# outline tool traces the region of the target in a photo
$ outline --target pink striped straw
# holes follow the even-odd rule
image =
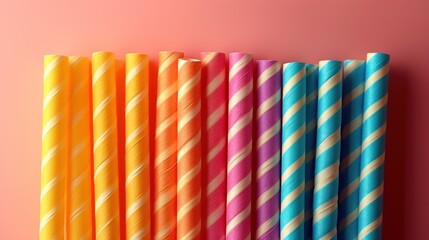
[[[204,192],[203,196],[206,200],[203,210],[203,239],[212,240],[225,239],[225,214],[226,172],[226,145],[227,127],[226,96],[227,94],[225,53],[208,52],[201,54],[202,60],[202,82],[205,87],[203,96],[204,106],[206,106],[203,119],[206,119],[203,129],[204,136],[203,143],[203,180]]]
[[[244,53],[230,53],[229,84],[228,128],[228,155],[227,178],[227,187],[226,238],[230,240],[243,239],[251,239],[251,228],[252,170],[252,135],[253,113],[253,59],[252,55]]]

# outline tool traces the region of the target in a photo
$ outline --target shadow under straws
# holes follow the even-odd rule
[[[126,176],[125,175],[125,120],[125,69],[124,62],[116,60],[116,75],[117,115],[117,121],[118,143],[118,172],[119,196],[120,218],[120,235],[121,239],[126,239],[126,215],[125,217],[126,209],[125,180]]]
[[[388,116],[387,121],[385,171],[384,199],[383,222],[383,238],[388,239],[403,239],[403,219],[404,215],[403,211],[404,203],[404,177],[405,143],[406,108],[408,96],[408,84],[410,83],[406,69],[401,69],[400,66],[390,65],[388,108]]]

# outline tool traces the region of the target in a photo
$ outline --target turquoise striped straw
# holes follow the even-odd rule
[[[317,104],[318,82],[318,64],[307,64],[306,67],[306,134],[305,139],[306,143],[305,168],[305,213],[304,228],[305,234],[304,239],[311,239],[312,235],[313,203],[314,177],[314,170],[316,146],[316,137],[317,115]]]
[[[304,239],[304,209],[305,201],[304,197],[305,179],[305,118],[306,88],[305,63],[292,62],[284,64],[283,67],[282,122],[282,148],[281,167],[282,171],[281,182],[281,194],[280,233],[281,239]]]
[[[357,221],[359,205],[359,187],[360,165],[360,158],[362,129],[363,103],[363,96],[365,77],[365,62],[357,60],[345,60],[344,65],[343,96],[342,107],[341,153],[339,181],[338,218],[338,238],[346,240],[351,239],[356,239],[358,235]]]
[[[318,110],[316,159],[315,164],[315,181],[313,207],[313,239],[336,239],[338,187],[338,175],[340,158],[341,122],[342,90],[342,62],[328,60],[319,62],[319,79],[318,102]]]
[[[389,55],[381,53],[369,53],[367,56],[365,80],[364,105],[364,109],[362,131],[362,140],[359,195],[358,239],[381,239],[382,234],[381,229],[382,221],[384,181],[385,138],[387,105],[389,65]]]

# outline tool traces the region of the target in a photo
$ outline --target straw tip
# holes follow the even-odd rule
[[[206,51],[199,53],[202,55],[221,55],[225,56],[225,53],[224,52],[210,51]]]
[[[45,54],[44,57],[45,59],[52,58],[67,58],[67,56],[59,54],[55,54],[53,53],[51,54]]]
[[[390,56],[390,54],[382,52],[369,52],[368,51],[367,56],[372,55],[370,56],[375,55],[381,55]]]
[[[347,59],[343,61],[345,62],[343,63],[353,63],[351,62],[360,63],[365,63],[365,60],[351,59]]]
[[[108,56],[114,57],[115,56],[113,52],[105,51],[95,51],[94,53],[93,51],[92,57],[105,56],[107,57]]]
[[[317,67],[320,65],[316,63],[306,63],[305,66],[306,64],[306,68],[310,68]]]
[[[292,67],[305,68],[305,65],[307,65],[303,62],[286,62],[288,63],[283,63],[283,69],[285,69],[292,66]]]
[[[70,56],[68,57],[70,64],[76,64],[80,62],[84,64],[88,64],[89,62],[89,58],[82,56]]]
[[[367,61],[373,58],[373,57],[377,57],[378,58],[383,59],[388,62],[390,59],[390,55],[385,53],[379,52],[369,52],[371,53],[367,53]]]
[[[325,60],[320,60],[319,63],[319,65],[322,63],[334,62],[335,63],[342,63],[342,61],[333,59],[323,59]]]
[[[306,63],[298,61],[290,61],[292,62],[287,62],[282,65],[292,64],[305,65]]]
[[[338,60],[323,60],[319,61],[319,68],[323,68],[326,64],[333,64],[338,66],[342,66],[343,62]]]
[[[251,56],[253,57],[252,53],[251,55],[250,53],[237,51],[238,52],[232,52],[228,55],[233,56],[245,56],[243,55]]]
[[[190,58],[179,58],[179,61],[186,62],[201,62],[201,60],[200,59]]]
[[[175,54],[179,54],[184,55],[184,53],[179,51],[167,50],[161,50],[163,51],[159,51],[160,56],[161,55],[163,55],[168,54],[166,55]]]
[[[256,63],[277,63],[280,61],[269,59],[260,59],[256,60]]]
[[[178,67],[179,71],[186,65],[188,66],[201,67],[201,60],[192,58],[179,58],[178,61]]]
[[[148,54],[135,52],[129,52],[131,53],[126,53],[125,56],[142,57],[144,57],[148,56]]]

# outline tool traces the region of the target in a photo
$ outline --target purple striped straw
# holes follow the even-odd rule
[[[261,240],[272,240],[279,239],[280,228],[279,227],[279,208],[280,204],[279,197],[280,162],[281,128],[281,72],[282,66],[279,62],[271,60],[260,60],[256,62],[256,76],[257,80],[256,97],[256,130],[257,134],[256,151],[256,213],[255,231],[256,239]]]

